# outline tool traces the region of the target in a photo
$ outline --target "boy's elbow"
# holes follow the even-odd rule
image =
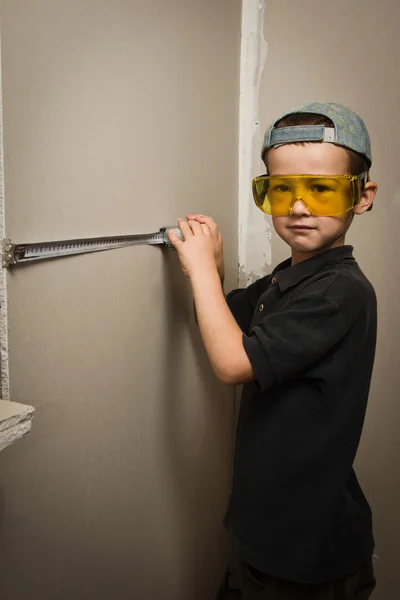
[[[236,385],[236,383],[235,379],[232,375],[232,374],[228,372],[223,371],[221,372],[216,372],[216,375],[219,381],[224,385],[228,386],[232,386]]]
[[[217,369],[215,373],[219,381],[223,384],[228,386],[232,386],[241,385],[249,382],[255,379],[255,376],[252,368],[250,363],[241,369],[235,368],[234,365],[227,366],[226,368]]]

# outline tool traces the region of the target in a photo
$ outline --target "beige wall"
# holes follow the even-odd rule
[[[226,568],[226,545],[221,523],[230,486],[233,424],[233,390],[219,386],[211,373],[193,318],[189,286],[181,274],[176,254],[153,247],[140,247],[70,258],[16,269],[8,274],[11,399],[37,406],[32,435],[0,455],[0,597],[6,600],[87,600],[134,599],[213,600]],[[1,0],[6,216],[6,234],[16,243],[69,238],[155,231],[194,210],[213,214],[226,238],[227,287],[235,285],[237,268],[236,249],[237,131],[240,30],[240,1],[182,0],[144,2],[140,0]]]
[[[363,487],[372,505],[375,521],[376,544],[379,557],[376,568],[379,583],[374,598],[382,600],[397,597],[400,580],[398,565],[400,546],[398,531],[400,523],[400,472],[398,467],[399,445],[398,425],[400,413],[398,399],[400,389],[398,363],[400,349],[397,325],[400,266],[397,256],[399,235],[400,197],[398,182],[398,148],[400,133],[398,110],[400,103],[399,39],[400,3],[396,0],[362,0],[358,1],[340,0],[267,0],[265,15],[265,37],[268,43],[268,55],[262,78],[260,91],[261,129],[265,128],[272,118],[298,104],[317,100],[338,102],[348,105],[361,114],[369,129],[372,141],[373,161],[372,178],[380,184],[374,211],[355,220],[347,241],[355,246],[355,256],[375,287],[379,302],[379,336],[374,375],[367,418],[356,466]],[[272,259],[274,266],[288,255],[287,249],[274,233],[272,239]]]

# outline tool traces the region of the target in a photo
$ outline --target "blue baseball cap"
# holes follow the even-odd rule
[[[266,131],[261,154],[262,158],[268,149],[279,145],[300,142],[329,142],[352,150],[364,156],[370,168],[372,162],[370,138],[364,122],[354,111],[342,105],[335,103],[315,102],[301,106],[283,114],[272,123]],[[275,128],[276,124],[285,117],[299,113],[308,113],[325,116],[332,121],[333,127],[321,125],[304,125]]]

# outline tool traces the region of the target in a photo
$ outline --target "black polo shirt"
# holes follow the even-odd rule
[[[352,468],[363,426],[375,353],[377,320],[376,297],[373,288],[353,258],[351,245],[329,250],[293,266],[290,259],[278,266],[272,274],[257,281],[246,289],[233,291],[226,297],[229,306],[243,332],[243,344],[256,376],[255,381],[244,385],[238,424],[232,493],[225,521],[232,550],[241,560],[264,572],[279,578],[306,583],[316,583],[336,579],[370,562],[374,546],[371,511]]]

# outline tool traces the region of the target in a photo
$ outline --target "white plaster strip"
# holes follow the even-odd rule
[[[9,372],[8,326],[7,307],[7,274],[5,269],[1,267],[1,256],[0,259],[0,372],[1,376],[0,397],[4,400],[10,400]],[[5,208],[4,185],[4,164],[3,141],[3,117],[2,94],[1,53],[0,56],[0,241],[0,251],[3,252],[3,241],[5,237]]]
[[[262,141],[259,117],[259,89],[261,77],[267,56],[267,44],[263,35],[265,4],[264,0],[242,0],[242,27],[240,77],[239,130],[239,153],[238,192],[239,204],[238,209],[239,225],[238,230],[239,278],[239,285],[247,285],[260,276],[264,275],[264,265],[271,265],[271,228],[268,218],[264,217],[252,200],[251,184],[252,178],[260,173],[261,165],[260,153]]]

